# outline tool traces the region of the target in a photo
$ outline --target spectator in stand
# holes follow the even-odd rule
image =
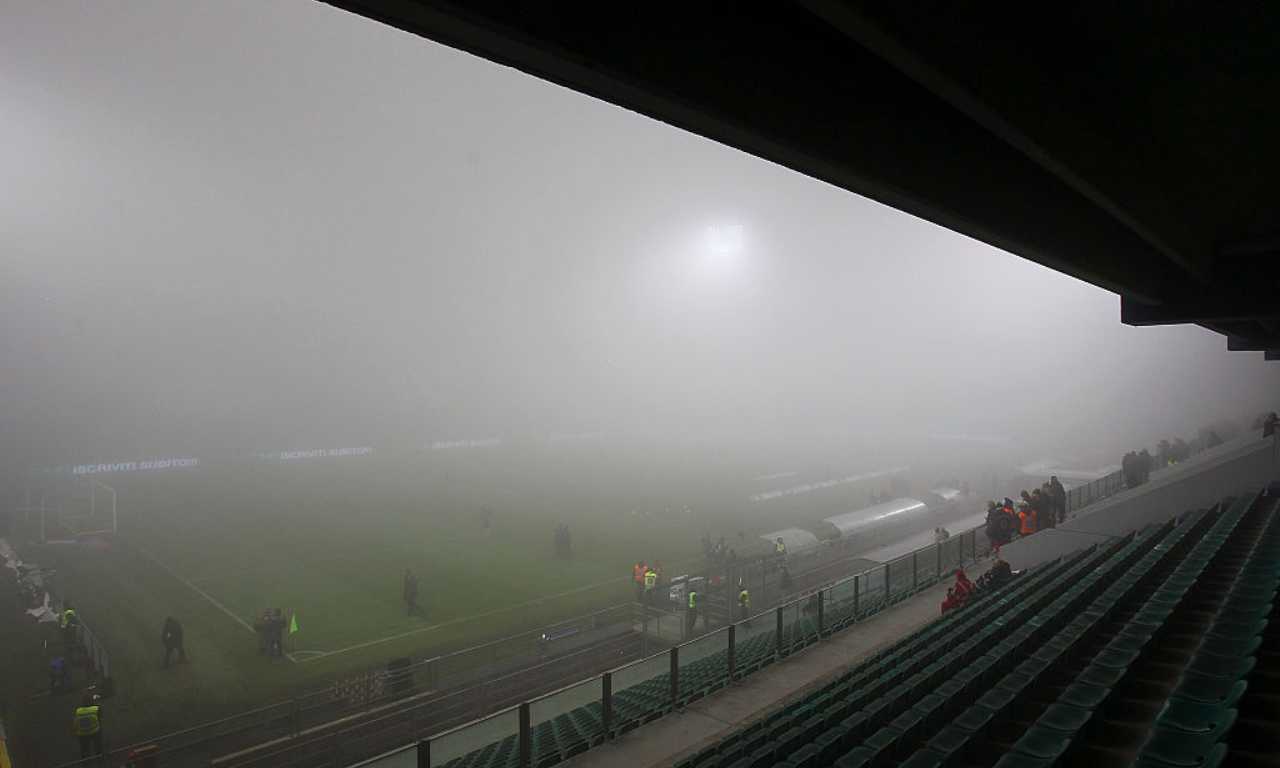
[[[1155,463],[1155,459],[1147,449],[1143,449],[1138,455],[1138,466],[1140,478],[1140,482],[1144,483],[1149,480],[1151,470],[1153,469]]]
[[[987,578],[986,584],[991,588],[997,588],[1012,580],[1013,576],[1011,568],[1007,562],[997,556],[996,560],[986,574],[984,574]]]
[[[1049,498],[1046,492],[1047,486],[1047,482],[1044,488],[1040,488],[1034,489],[1031,495],[1032,500],[1031,507],[1035,514],[1037,530],[1054,527],[1054,516],[1051,512]]]
[[[1067,513],[1066,504],[1066,492],[1064,487],[1055,475],[1050,478],[1049,483],[1054,504],[1053,504],[1058,523],[1060,524],[1065,522]]]
[[[998,506],[995,501],[989,501],[987,509],[986,532],[988,539],[995,548],[1009,543],[1015,530],[1009,517],[1002,507]]]
[[[1019,534],[1024,537],[1034,534],[1037,530],[1036,526],[1035,511],[1033,507],[1029,504],[1024,503],[1018,511],[1019,525]]]
[[[941,613],[944,614],[960,606],[960,604],[955,595],[954,587],[949,587],[947,593],[947,595],[941,605]]]
[[[1274,410],[1264,418],[1262,426],[1262,437],[1272,437],[1280,427],[1280,418]]]
[[[940,612],[944,613],[964,605],[977,588],[969,579],[962,568],[957,568],[955,572],[956,583],[948,589],[947,597],[942,604]]]

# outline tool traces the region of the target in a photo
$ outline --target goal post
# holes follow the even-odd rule
[[[113,534],[118,533],[117,493],[114,488],[95,478],[88,478],[90,489],[90,519],[97,520],[97,505],[96,500],[98,487],[110,493],[110,525],[109,532]],[[103,530],[94,533],[107,532]]]

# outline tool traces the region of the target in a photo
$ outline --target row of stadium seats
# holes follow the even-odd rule
[[[1262,645],[1264,638],[1280,636],[1270,623],[1280,576],[1280,523],[1275,515],[1280,485],[1267,494],[1234,501],[1133,536],[1100,550],[1092,549],[1019,578],[992,598],[970,605],[889,647],[821,689],[681,762],[681,768],[818,768],[984,766],[1027,768],[1055,765],[1182,767],[1222,765],[1229,751],[1232,765],[1275,766],[1280,739],[1274,727],[1280,712],[1280,652]]]
[[[1001,669],[1006,660],[980,658],[1004,628],[1024,622],[1035,609],[1050,600],[1059,584],[1083,577],[1106,563],[1118,548],[1141,546],[1123,541],[1101,552],[1091,548],[1063,562],[1048,564],[1016,580],[991,597],[971,603],[870,658],[803,701],[797,702],[683,762],[684,768],[717,768],[721,766],[770,766],[781,761],[799,766],[828,765],[877,732],[880,725],[903,715],[908,703],[918,701],[929,710],[929,723],[951,713],[948,703]],[[1143,546],[1166,532],[1162,530],[1142,542]],[[798,725],[799,732],[787,733]]]

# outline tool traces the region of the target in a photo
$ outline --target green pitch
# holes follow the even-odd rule
[[[702,472],[692,480],[671,466],[626,473],[587,458],[565,463],[531,462],[521,456],[478,462],[394,463],[353,460],[279,466],[244,466],[119,480],[121,519],[118,539],[97,546],[60,544],[27,551],[30,558],[59,569],[58,587],[107,643],[119,692],[112,704],[114,738],[118,744],[290,697],[401,655],[439,654],[631,600],[630,566],[636,559],[663,560],[672,576],[700,555],[698,538],[705,529],[750,549],[755,535],[772,525],[764,510],[750,510],[742,472]],[[248,626],[266,606],[295,611],[301,630],[289,639],[290,659],[268,659],[258,653],[257,639]],[[160,626],[169,614],[183,622],[190,664],[161,670]],[[410,617],[401,598],[401,576],[407,567],[419,576],[419,613]],[[559,522],[569,524],[575,556],[565,561],[553,557],[553,530]],[[483,527],[485,508],[492,510],[492,527]]]

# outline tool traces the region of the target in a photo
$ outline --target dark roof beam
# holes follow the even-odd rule
[[[1255,320],[1259,314],[1276,311],[1274,301],[1260,301],[1241,298],[1233,300],[1209,297],[1157,304],[1145,303],[1126,296],[1121,296],[1121,323],[1133,326],[1149,326],[1208,322]]]
[[[1049,150],[1016,126],[960,82],[941,71],[856,10],[845,0],[801,0],[802,5],[847,36],[886,61],[905,75],[1012,147],[1097,206],[1189,273],[1202,280],[1208,277],[1209,265],[1203,255],[1193,255],[1177,248]]]
[[[1230,334],[1227,339],[1229,351],[1263,351],[1280,350],[1280,335],[1243,337]]]

